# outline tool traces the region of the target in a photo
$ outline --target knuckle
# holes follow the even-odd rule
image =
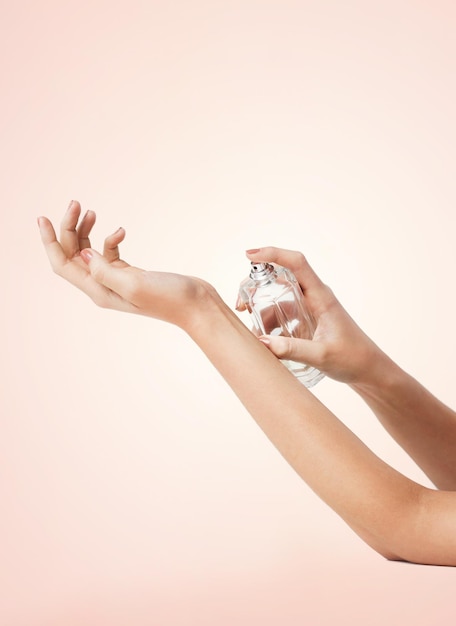
[[[307,260],[305,256],[302,252],[298,251],[296,252],[295,252],[298,264],[302,266],[308,265],[307,264]]]
[[[305,255],[301,252],[295,252],[295,255],[293,263],[293,271],[298,275],[305,278],[306,282],[311,278],[309,277],[317,278],[311,267]]]
[[[323,286],[327,294],[327,296],[332,298],[335,299],[335,296],[333,291],[329,285],[325,284]]]
[[[307,260],[305,256],[302,252],[298,251],[294,251],[296,252],[293,252],[294,256],[294,265],[296,269],[304,269],[308,264]]]
[[[328,308],[337,304],[339,302],[338,301],[333,291],[328,285],[324,284],[323,283],[322,297],[323,295],[325,306]]]
[[[284,341],[283,340],[284,356],[290,357],[293,356],[294,351],[294,343],[291,337],[286,337]]]
[[[291,337],[281,337],[276,339],[276,343],[274,347],[274,352],[278,358],[287,358],[291,356],[294,348],[293,341]]]

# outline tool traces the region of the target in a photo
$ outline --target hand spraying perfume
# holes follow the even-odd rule
[[[307,309],[303,294],[296,278],[290,270],[276,264],[252,262],[250,275],[240,283],[238,302],[243,304],[249,313],[253,324],[253,332],[257,335],[279,335],[304,339],[312,339],[315,331],[315,325],[312,318]],[[283,359],[282,363],[307,387],[311,387],[318,383],[325,375],[318,370],[305,364]]]

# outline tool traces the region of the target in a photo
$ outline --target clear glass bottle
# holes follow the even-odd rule
[[[275,264],[253,262],[250,274],[240,285],[237,308],[246,308],[250,315],[253,323],[253,331],[257,336],[264,335],[279,335],[307,339],[311,339],[315,331],[315,324],[307,309],[302,291],[294,274],[288,269]],[[318,370],[305,364],[283,359],[284,365],[307,387],[311,387],[318,383],[325,375]]]

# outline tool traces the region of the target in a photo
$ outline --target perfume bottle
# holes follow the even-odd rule
[[[312,339],[315,329],[315,324],[307,309],[303,294],[296,278],[290,270],[276,264],[252,262],[250,275],[240,283],[238,299],[238,308],[242,303],[249,313],[253,324],[253,331],[257,336],[264,335],[279,335],[307,339]],[[318,370],[310,366],[283,358],[282,363],[307,387],[311,387],[318,383],[325,375]]]

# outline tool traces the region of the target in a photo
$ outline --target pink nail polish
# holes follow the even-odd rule
[[[251,250],[246,250],[246,253],[249,254],[255,254],[259,252],[261,250],[259,249],[249,249]]]
[[[80,251],[80,255],[84,261],[88,264],[89,264],[91,259],[93,258],[93,254],[91,250],[87,248],[84,249]]]
[[[72,207],[74,203],[74,202],[75,201],[71,200],[68,206],[67,211],[69,211]]]

